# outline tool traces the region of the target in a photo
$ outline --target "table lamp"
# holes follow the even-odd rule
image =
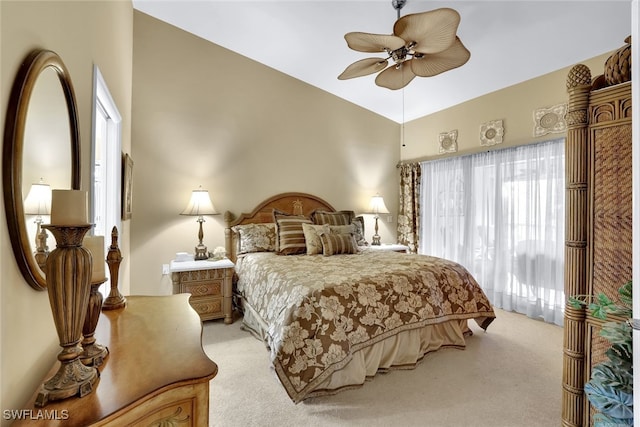
[[[204,260],[208,259],[207,247],[203,243],[203,228],[202,223],[205,222],[203,215],[217,215],[218,213],[215,209],[212,203],[207,190],[203,190],[201,186],[196,190],[192,190],[191,198],[187,206],[181,215],[196,216],[198,217],[199,229],[198,236],[199,242],[195,249],[194,260]]]
[[[24,203],[24,210],[26,215],[36,215],[35,221],[37,228],[35,238],[36,247],[35,256],[37,264],[44,270],[44,266],[48,255],[48,247],[46,243],[47,237],[47,231],[41,228],[43,221],[42,215],[51,215],[51,199],[52,195],[50,185],[44,183],[42,179],[36,184],[32,184]]]
[[[388,214],[389,212],[386,206],[382,197],[378,193],[370,199],[369,212],[375,215],[375,225],[374,229],[375,233],[372,237],[372,245],[380,245],[380,237],[378,233],[378,222],[379,214],[383,213]]]

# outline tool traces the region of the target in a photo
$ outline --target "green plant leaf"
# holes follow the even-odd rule
[[[606,322],[602,327],[599,335],[606,339],[613,344],[617,343],[623,345],[632,344],[632,329],[630,325],[626,322]]]
[[[616,365],[610,361],[606,361],[594,366],[592,373],[591,381],[604,387],[608,387],[620,390],[623,393],[633,394],[633,375],[629,365],[625,366]]]
[[[572,308],[576,309],[580,309],[584,307],[587,303],[586,302],[586,298],[589,297],[585,295],[582,295],[578,296],[568,297],[568,303]]]
[[[631,308],[633,303],[632,300],[632,281],[629,281],[621,287],[620,287],[618,291],[619,293],[621,302],[628,308]]]
[[[614,365],[618,365],[621,370],[632,371],[633,363],[633,356],[630,350],[629,346],[626,346],[618,344],[613,344],[605,353],[609,359]]]
[[[610,417],[621,419],[633,419],[633,394],[625,393],[614,387],[605,386],[599,381],[593,379],[586,383],[584,390],[589,400],[595,409]]]
[[[593,427],[616,427],[633,426],[633,419],[620,419],[609,417],[601,413],[596,413],[593,418]]]

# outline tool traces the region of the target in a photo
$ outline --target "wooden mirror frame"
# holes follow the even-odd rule
[[[57,54],[51,51],[39,49],[31,52],[22,63],[16,77],[10,96],[7,110],[3,150],[3,187],[6,216],[11,243],[18,266],[27,283],[36,290],[46,290],[46,278],[33,256],[27,231],[23,200],[22,179],[22,172],[25,129],[28,109],[34,87],[41,73],[49,67],[56,72],[63,90],[67,106],[70,130],[71,178],[71,189],[80,190],[80,142],[77,109],[75,96],[69,73],[62,60]]]

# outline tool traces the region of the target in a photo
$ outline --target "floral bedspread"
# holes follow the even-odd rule
[[[272,253],[251,253],[239,259],[236,268],[238,275],[238,290],[268,325],[267,338],[273,365],[280,380],[294,402],[299,402],[322,381],[349,362],[354,352],[402,331],[456,319],[474,319],[485,330],[495,317],[491,304],[475,280],[465,268],[455,262],[429,256],[385,251],[365,250],[359,254],[334,256],[310,255],[279,256]]]

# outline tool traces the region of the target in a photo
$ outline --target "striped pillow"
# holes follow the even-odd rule
[[[358,252],[357,246],[353,234],[340,234],[321,232],[320,237],[322,243],[324,256],[330,256],[338,254],[354,254]]]
[[[304,216],[299,216],[283,214],[274,212],[274,219],[276,223],[277,235],[277,253],[283,255],[289,255],[306,253],[306,243],[302,225],[304,223],[311,224],[312,222]]]
[[[353,211],[346,210],[334,212],[316,210],[311,213],[311,218],[315,224],[321,225],[325,224],[332,225],[347,225],[351,224],[351,222],[355,215]]]

